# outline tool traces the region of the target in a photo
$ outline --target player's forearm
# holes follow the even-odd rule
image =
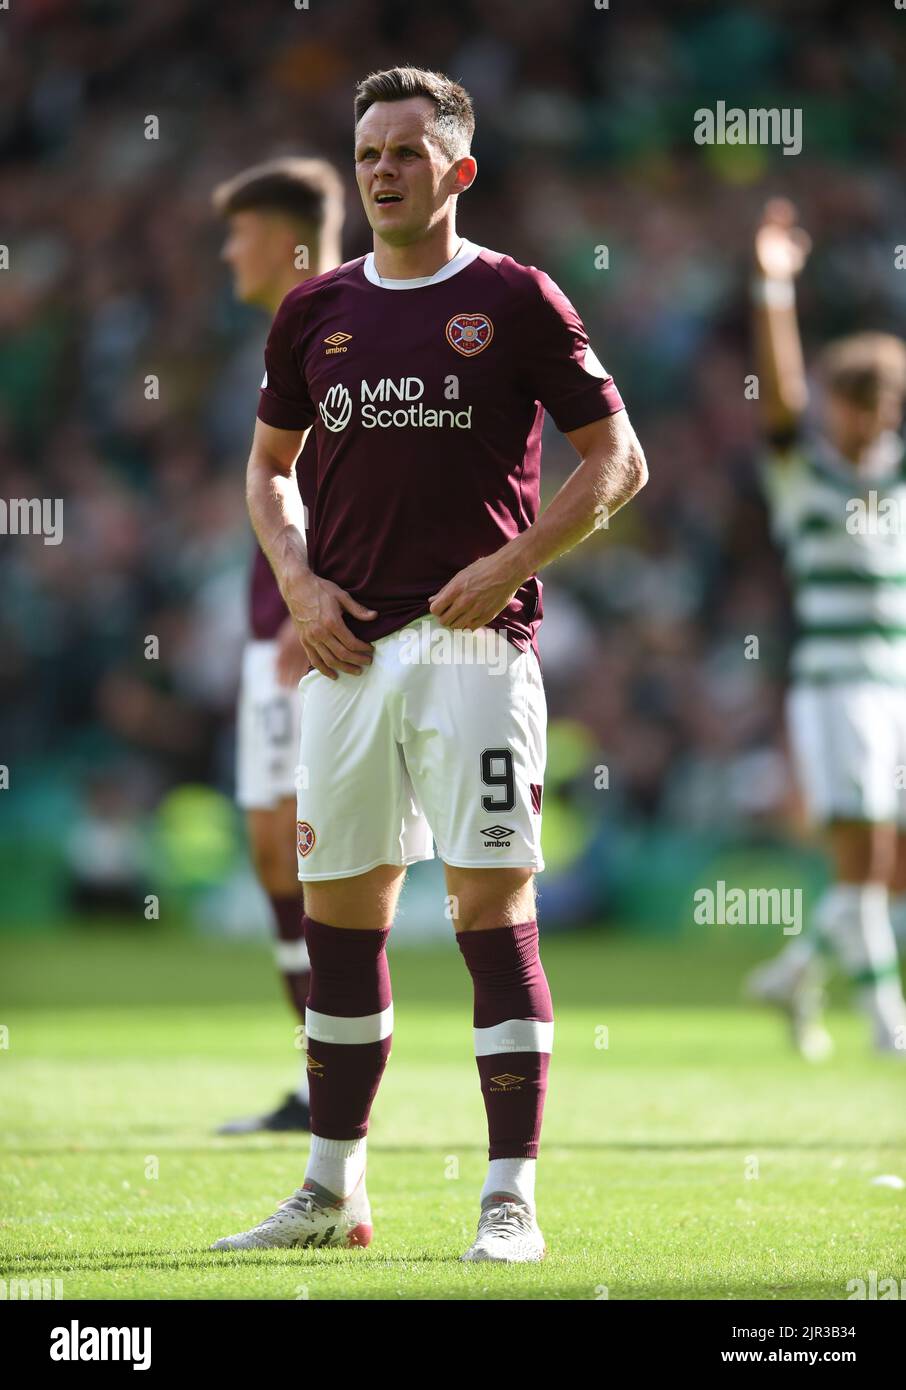
[[[293,468],[287,475],[281,462],[259,449],[253,449],[247,472],[247,502],[252,525],[259,542],[270,564],[282,593],[288,581],[309,569],[304,522],[304,510]]]
[[[505,547],[513,578],[520,584],[545,566],[571,550],[596,530],[607,526],[611,517],[644,486],[648,476],[644,453],[631,427],[627,427],[609,449],[588,454],[563,485],[534,525],[518,536]]]
[[[758,275],[753,283],[756,346],[761,408],[766,428],[771,431],[787,429],[796,423],[807,403],[807,383],[795,301],[795,286],[792,278],[765,277]]]

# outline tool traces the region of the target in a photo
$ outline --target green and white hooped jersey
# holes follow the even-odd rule
[[[902,439],[891,433],[880,438],[871,459],[857,471],[823,440],[795,444],[788,453],[769,455],[762,468],[775,538],[784,549],[798,631],[793,652],[791,673],[795,683],[828,683],[863,680],[906,685],[906,452]]]

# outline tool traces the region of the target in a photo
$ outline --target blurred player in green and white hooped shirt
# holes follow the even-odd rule
[[[762,472],[775,535],[785,553],[797,627],[788,700],[789,737],[798,779],[811,820],[824,829],[834,879],[816,907],[811,929],[749,977],[749,993],[786,1011],[796,1043],[806,1056],[818,1060],[832,1049],[820,1017],[823,978],[830,959],[835,959],[854,986],[857,1000],[871,1022],[875,1047],[906,1057],[906,1018],[896,945],[906,939],[906,641],[906,459],[900,434],[906,385],[906,345],[892,334],[862,333],[827,345],[817,364],[823,391],[817,433],[809,436],[800,425],[808,397],[793,285],[811,249],[789,202],[769,202],[755,240],[756,275],[754,290],[760,393],[769,448]]]

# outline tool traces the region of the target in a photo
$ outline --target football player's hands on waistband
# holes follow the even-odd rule
[[[283,594],[304,652],[312,667],[334,680],[340,671],[357,675],[372,661],[372,645],[350,633],[343,619],[344,611],[361,620],[374,619],[378,614],[359,603],[337,585],[307,571],[290,583]]]
[[[512,568],[501,559],[502,551],[480,558],[460,571],[429,600],[430,611],[445,627],[471,629],[483,627],[507,607],[519,587],[519,581],[514,582]]]

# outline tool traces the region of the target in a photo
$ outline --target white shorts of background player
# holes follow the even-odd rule
[[[796,773],[811,819],[820,825],[838,819],[866,822],[897,822],[906,829],[906,689],[868,680],[849,682],[793,686],[787,697],[787,721]]]
[[[243,655],[237,722],[237,802],[245,810],[270,810],[285,798],[295,797],[297,785],[296,774],[300,734],[301,698],[296,687],[280,685],[277,678],[277,642],[269,640],[253,640],[246,645]]]

